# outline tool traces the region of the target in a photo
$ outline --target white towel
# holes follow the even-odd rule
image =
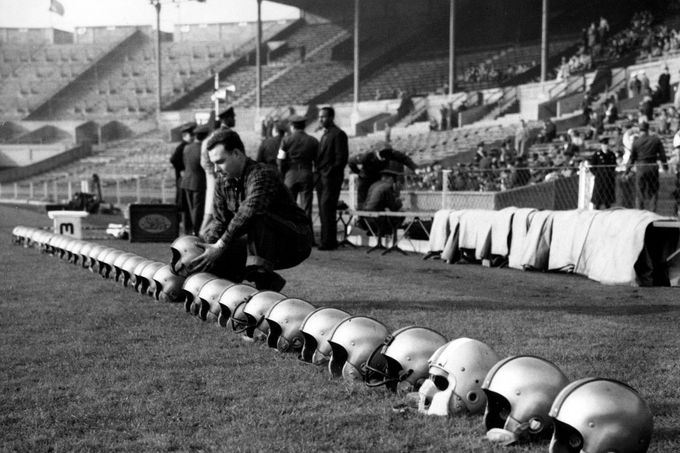
[[[497,216],[498,211],[488,210],[466,210],[460,219],[459,247],[462,248],[475,250],[475,258],[480,260],[488,257],[490,251],[491,235],[491,229],[494,218]]]
[[[454,210],[449,212],[449,219],[448,223],[449,227],[449,234],[443,250],[441,254],[441,259],[449,263],[453,262],[458,253],[459,235],[459,224],[460,218],[465,211],[463,210]]]
[[[550,252],[548,269],[556,271],[573,272],[581,253],[593,220],[602,211],[584,210],[570,210],[568,211],[555,211],[553,216],[552,239],[550,245]]]
[[[549,256],[550,252],[550,242],[552,230],[552,221],[553,211],[546,210],[536,212],[532,215],[530,224],[524,244],[524,249],[521,261],[522,268],[527,269],[544,271],[548,269]]]
[[[652,222],[666,218],[648,211],[622,209],[609,211],[604,211],[594,218],[579,261],[576,263],[575,272],[605,284],[621,284],[636,285],[637,281],[634,266],[643,248],[645,231]]]
[[[429,239],[429,252],[441,252],[444,248],[450,233],[449,220],[450,209],[443,209],[437,211],[434,216]]]
[[[514,207],[508,207],[496,212],[492,222],[491,233],[491,254],[506,257],[509,255],[509,238],[511,230],[513,217],[518,208]]]
[[[512,236],[509,255],[509,267],[522,270],[523,268],[521,262],[524,252],[524,248],[531,220],[531,218],[536,211],[536,209],[530,208],[521,208],[514,212],[512,220]]]

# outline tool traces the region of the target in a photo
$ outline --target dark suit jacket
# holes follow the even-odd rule
[[[205,172],[200,164],[201,154],[201,146],[199,142],[194,142],[186,146],[183,152],[184,174],[181,183],[181,188],[183,189],[195,191],[206,191],[206,179]]]
[[[348,138],[344,131],[333,125],[325,132],[321,138],[319,146],[319,152],[317,155],[315,165],[317,173],[323,178],[341,180],[344,178],[344,169],[348,161]]]

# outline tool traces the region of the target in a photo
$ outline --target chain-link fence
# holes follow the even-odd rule
[[[410,175],[402,182],[400,194],[404,211],[436,211],[440,209],[500,209],[511,206],[553,210],[584,209],[604,209],[612,207],[634,208],[651,210],[663,215],[676,216],[680,190],[677,173],[665,170],[656,164],[636,165],[628,171],[623,167],[603,166],[593,167],[583,163],[578,167],[545,167],[490,169],[465,169],[443,170],[424,175]],[[101,179],[102,201],[121,206],[131,203],[175,203],[175,179],[167,176]],[[78,181],[63,179],[56,179],[51,181],[0,184],[0,199],[52,203],[67,203],[77,192],[92,192]],[[340,198],[350,207],[356,207],[356,175],[352,175]]]

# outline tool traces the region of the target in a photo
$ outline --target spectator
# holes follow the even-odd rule
[[[440,109],[440,130],[444,131],[448,129],[448,125],[449,113],[448,107],[445,104],[441,104]]]
[[[617,160],[616,154],[608,148],[609,137],[600,137],[600,149],[592,155],[589,161],[591,173],[594,175],[594,183],[591,201],[596,209],[609,209],[615,201],[616,166]]]
[[[646,94],[643,98],[639,105],[639,109],[640,115],[648,121],[653,121],[653,112],[654,110],[652,98],[650,95]]]
[[[549,117],[544,122],[543,128],[539,136],[539,143],[548,143],[553,141],[556,137],[556,126]]]
[[[618,110],[614,96],[611,96],[607,103],[607,107],[605,113],[605,120],[607,124],[615,124],[618,119]]]
[[[637,72],[633,73],[628,85],[629,89],[629,97],[635,97],[640,95],[642,91],[642,83],[639,78]]]
[[[663,73],[659,75],[658,84],[659,88],[657,92],[658,103],[661,104],[666,103],[671,101],[671,95],[670,76],[669,67],[665,65]]]
[[[274,125],[274,130],[277,132],[275,136],[263,139],[257,151],[255,160],[256,162],[271,166],[273,168],[278,170],[277,165],[277,157],[278,153],[287,131],[288,125],[287,120],[277,120]]]
[[[519,127],[516,129],[515,138],[515,148],[519,156],[526,157],[528,148],[529,130],[524,119],[521,119]]]
[[[321,224],[321,235],[318,250],[333,250],[338,247],[337,236],[337,225],[336,212],[341,188],[344,177],[344,169],[348,160],[348,141],[346,133],[336,126],[334,121],[335,111],[332,107],[323,107],[319,113],[319,124],[324,130],[320,143],[315,166],[317,185],[317,194]]]
[[[380,172],[380,179],[372,184],[369,189],[363,210],[380,212],[387,211],[399,211],[402,207],[398,179],[401,175],[400,172],[390,169],[385,169]],[[361,219],[368,227],[369,230],[377,234],[379,237],[387,233],[391,232],[393,228],[399,225],[404,221],[403,217],[396,217],[387,216],[378,218],[366,217]],[[361,221],[358,225],[362,225]]]
[[[201,166],[201,142],[194,141],[187,144],[183,151],[183,162],[184,170],[181,178],[183,217],[184,228],[185,234],[195,235],[199,235],[204,215],[206,195],[206,176],[205,172]]]
[[[175,149],[170,159],[170,160],[175,172],[176,188],[175,199],[175,203],[181,213],[183,209],[182,204],[182,194],[181,181],[182,173],[184,170],[183,155],[183,151],[186,145],[194,141],[194,131],[196,127],[196,123],[193,122],[185,124],[180,130],[181,136],[181,142]]]
[[[649,123],[643,122],[640,126],[640,136],[634,142],[627,168],[626,173],[629,173],[632,166],[636,164],[637,200],[637,209],[644,209],[648,202],[651,211],[656,212],[659,186],[659,169],[657,161],[661,162],[664,170],[668,170],[667,160],[662,142],[656,135],[649,135]]]
[[[279,169],[286,186],[290,191],[294,200],[298,201],[298,194],[301,198],[300,205],[311,221],[312,217],[312,206],[314,185],[313,166],[316,159],[319,145],[318,140],[305,132],[306,119],[298,115],[294,115],[288,118],[294,130],[291,135],[283,139],[277,159]]]
[[[394,164],[403,166],[398,171],[402,171],[404,165],[415,171],[417,167],[411,158],[402,152],[393,150],[390,144],[386,143],[381,143],[373,150],[366,153],[355,155],[349,161],[349,167],[352,172],[359,175],[357,183],[357,203],[360,208],[364,205],[369,189],[376,181],[380,180],[382,171],[388,168],[397,168]]]

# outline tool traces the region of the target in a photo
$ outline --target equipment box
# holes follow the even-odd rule
[[[179,214],[177,206],[173,204],[130,204],[129,209],[130,235],[130,242],[171,242],[179,236]]]

